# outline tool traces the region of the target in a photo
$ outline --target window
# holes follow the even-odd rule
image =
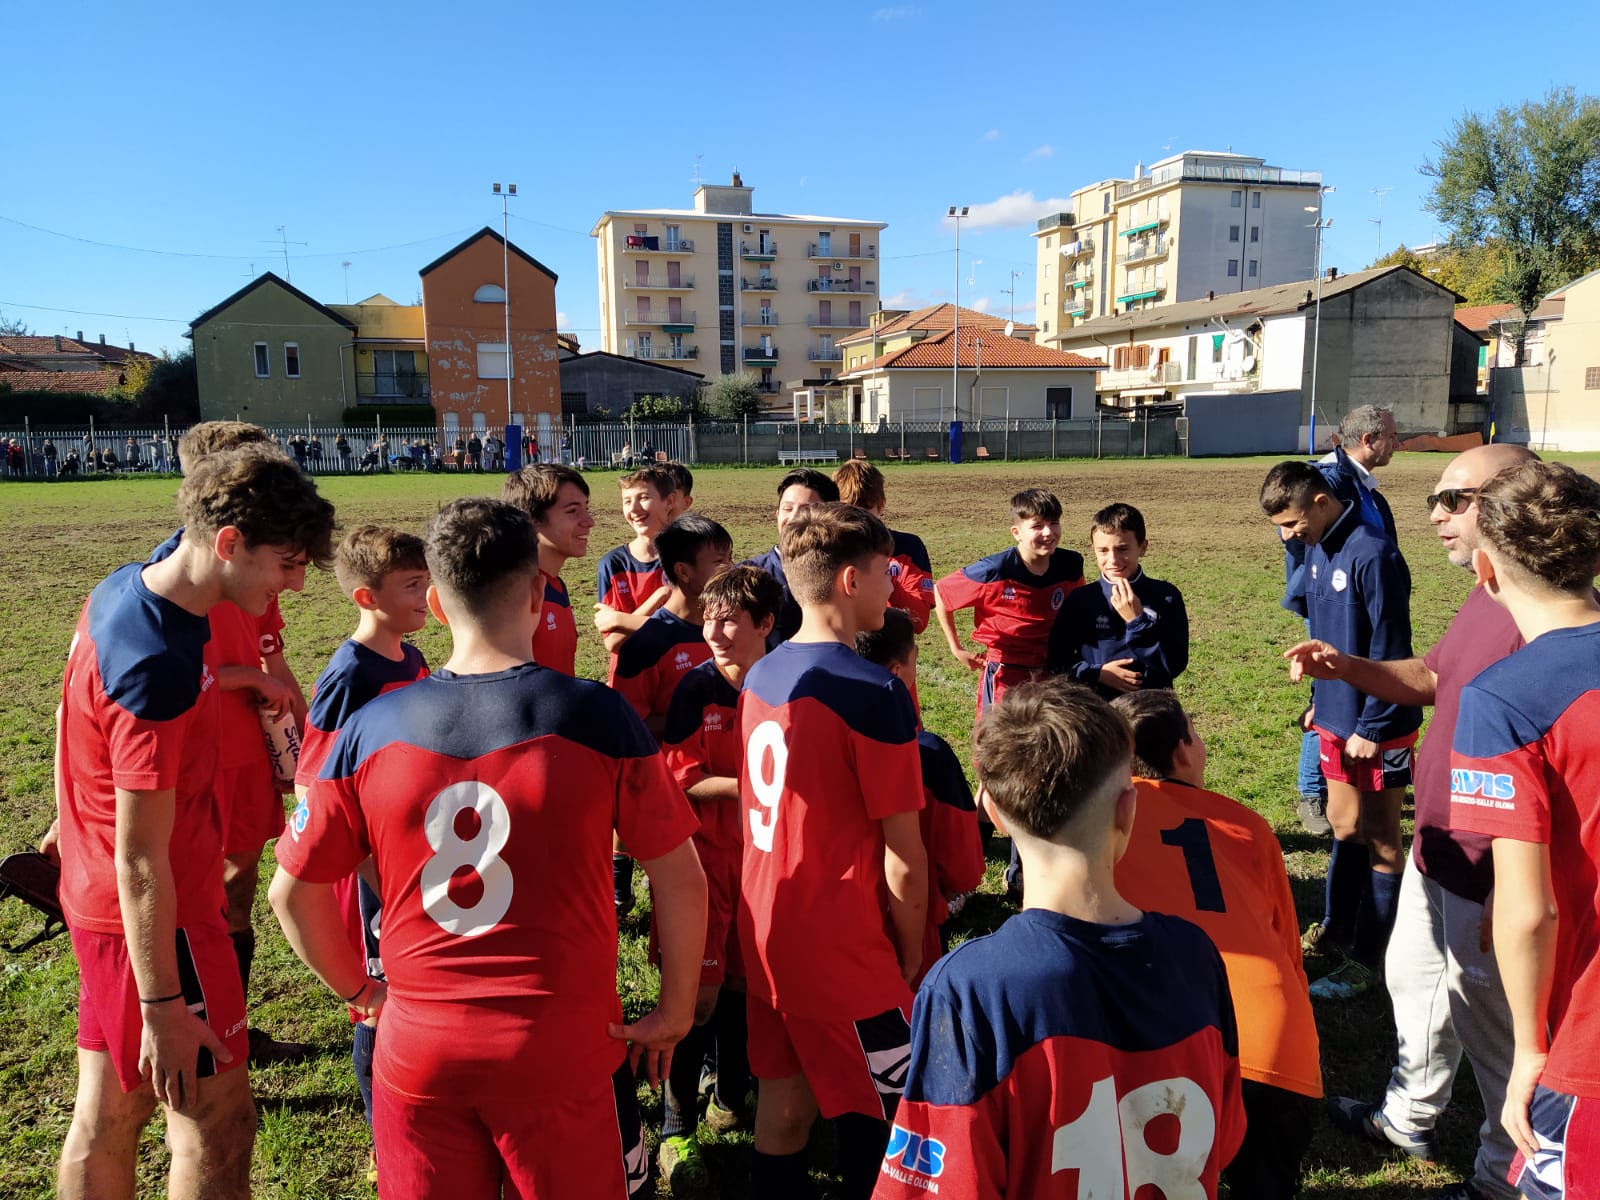
[[[824,231],[818,233],[817,251],[818,257],[826,257],[831,255],[831,232]]]
[[[1197,378],[1196,371],[1198,359],[1198,336],[1189,336],[1187,350],[1187,379],[1192,380]]]
[[[287,378],[299,378],[301,374],[298,343],[286,342],[284,348],[285,374]]]
[[[1102,209],[1103,214],[1110,213],[1111,192],[1105,192],[1102,197],[1103,204]]]
[[[561,392],[560,397],[561,408],[563,417],[587,414],[587,392]]]
[[[478,287],[473,296],[473,302],[490,303],[506,303],[506,294],[501,285],[493,283],[487,283]]]
[[[509,377],[507,347],[505,343],[496,343],[484,342],[477,345],[478,370],[477,375],[479,379],[504,379]]]
[[[1252,194],[1251,201],[1251,207],[1255,209],[1260,209],[1262,204],[1262,193],[1258,191]]]
[[[1230,193],[1230,206],[1236,208],[1242,207],[1242,190],[1232,190]]]
[[[1052,264],[1046,263],[1044,267],[1044,279],[1050,279],[1051,265]]]
[[[1259,242],[1260,228],[1258,225],[1251,225],[1249,240],[1252,244]]]
[[[1227,265],[1227,275],[1230,277],[1237,277],[1239,273],[1239,259],[1229,259]]]
[[[670,251],[675,251],[680,248],[681,234],[681,226],[669,224],[665,226],[665,248]]]
[[[1585,368],[1585,390],[1600,390],[1600,366],[1594,366]]]
[[[1053,235],[1047,235],[1044,244],[1046,249],[1049,249],[1053,247]]]
[[[1249,259],[1247,266],[1247,273],[1248,277],[1255,278],[1258,274],[1258,260],[1254,259]]]
[[[1050,333],[1050,323],[1049,319],[1045,319],[1043,323],[1043,333]]]
[[[1050,308],[1051,302],[1051,293],[1047,291],[1043,295],[1043,302],[1042,307],[1047,310]]]
[[[1229,226],[1229,237],[1228,239],[1230,243],[1239,243],[1241,234],[1241,227],[1236,224]]]
[[[821,379],[826,380],[831,380],[833,377],[833,369],[824,367],[820,370],[819,374]]]
[[[1069,387],[1046,387],[1046,420],[1072,420],[1072,400],[1073,388]]]
[[[633,232],[637,235],[644,235],[648,233],[648,227],[647,223],[634,223]]]
[[[269,345],[265,342],[255,342],[254,347],[255,372],[256,378],[265,378],[270,377]]]

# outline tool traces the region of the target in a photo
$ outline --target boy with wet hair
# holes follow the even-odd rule
[[[589,534],[595,523],[589,509],[590,488],[582,474],[568,466],[535,463],[510,474],[502,488],[502,499],[527,512],[538,534],[539,567],[544,577],[542,616],[533,646],[533,660],[569,675],[574,675],[578,633],[568,590],[560,574],[568,560],[587,555]]]
[[[661,567],[654,538],[685,509],[679,474],[668,464],[649,463],[620,477],[622,517],[634,530],[633,540],[607,553],[598,563],[595,625],[612,654],[666,598]]]
[[[915,634],[919,635],[927,628],[932,608],[934,583],[931,565],[926,548],[921,539],[915,535],[891,529],[894,547],[890,563],[894,586],[889,605],[904,611],[911,617]],[[839,490],[839,501],[865,508],[882,518],[886,507],[884,476],[878,468],[863,459],[854,459],[841,465],[831,477]]]
[[[791,637],[799,627],[802,619],[801,609],[790,590],[781,548],[783,533],[789,522],[807,505],[839,501],[838,488],[828,476],[814,468],[796,467],[785,473],[778,482],[776,520],[778,543],[761,555],[745,561],[766,571],[783,587],[785,602],[768,640],[769,651]]]

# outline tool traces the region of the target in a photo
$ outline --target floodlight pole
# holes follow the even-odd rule
[[[508,201],[517,195],[517,184],[509,183],[504,192],[500,183],[496,182],[492,186],[493,193],[500,196],[502,204],[503,294],[504,328],[506,351],[506,378],[507,426],[514,424],[513,413],[513,380],[514,376],[509,304],[509,248],[508,225]]]
[[[950,421],[954,422],[957,418],[959,347],[959,312],[960,268],[959,238],[961,220],[969,217],[969,206],[961,206],[958,211],[957,206],[948,206],[947,217],[955,223],[955,300],[953,308],[952,357],[952,406]]]
[[[1320,343],[1320,298],[1322,277],[1321,256],[1323,232],[1332,225],[1332,218],[1325,219],[1321,217],[1323,195],[1335,189],[1323,186],[1319,190],[1318,201],[1315,206],[1305,206],[1305,212],[1316,214],[1316,218],[1310,227],[1315,230],[1315,273],[1314,286],[1315,292],[1313,358],[1309,431],[1308,436],[1308,454],[1315,454],[1315,433],[1317,410],[1317,386]]]

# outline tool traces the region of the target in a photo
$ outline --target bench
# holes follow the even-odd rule
[[[777,455],[780,465],[831,463],[838,463],[838,455],[836,451],[802,451],[780,450]]]

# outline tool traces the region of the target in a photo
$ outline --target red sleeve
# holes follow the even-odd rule
[[[893,588],[889,603],[891,607],[904,609],[911,618],[916,633],[920,635],[928,626],[934,594],[932,577],[907,558],[893,559],[896,569],[893,581]]]
[[[613,677],[610,686],[629,703],[641,720],[647,720],[652,713],[656,688],[656,672],[653,667],[631,676],[619,676],[613,670]]]
[[[371,853],[365,821],[357,799],[354,778],[317,780],[290,816],[284,835],[278,839],[275,852],[278,863],[290,875],[309,883],[333,883],[351,874]]]
[[[709,756],[702,724],[681,742],[663,744],[662,749],[663,758],[676,782],[685,792],[710,777]]]
[[[933,814],[933,844],[929,847],[930,869],[936,871],[940,891],[946,897],[974,890],[981,884],[986,864],[984,857],[976,810],[966,811],[938,801],[930,795],[925,799]]]
[[[980,601],[988,585],[973,580],[964,571],[958,570],[938,580],[936,587],[938,598],[942,600],[945,608],[951,611],[972,607]]]
[[[924,803],[920,751],[915,739],[899,744],[888,744],[865,736],[853,730],[849,734],[854,753],[856,777],[865,785],[869,780],[875,782],[862,788],[864,805],[869,819],[878,820],[901,813],[920,811]]]
[[[923,1102],[901,1101],[895,1118],[872,1200],[929,1200],[929,1183],[936,1180],[940,1195],[957,1198],[999,1197],[1006,1194],[1009,1172],[1003,1086],[971,1105],[940,1105]]]
[[[106,733],[108,758],[111,764],[111,781],[114,787],[130,791],[159,791],[175,787],[182,769],[185,745],[195,711],[191,708],[173,720],[157,721],[137,717],[113,701],[106,701],[101,711]]]
[[[256,622],[260,653],[263,658],[284,651],[284,643],[281,633],[285,624],[281,616],[278,597],[274,596],[270,602],[266,611]]]
[[[645,861],[661,857],[691,837],[700,828],[700,821],[680,787],[672,777],[661,754],[619,759],[620,766],[614,828],[634,858]]]
[[[328,732],[318,729],[308,721],[294,776],[294,782],[297,787],[310,787],[315,781],[337,738],[337,731]]]

